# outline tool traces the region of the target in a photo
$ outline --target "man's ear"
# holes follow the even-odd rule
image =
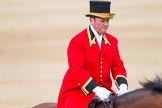
[[[90,17],[89,19],[91,24],[95,23],[94,22],[94,18]]]

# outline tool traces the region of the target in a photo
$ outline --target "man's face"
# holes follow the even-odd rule
[[[95,18],[90,18],[90,22],[91,24],[99,35],[104,33],[104,31],[105,33],[108,28],[109,24],[109,19]]]

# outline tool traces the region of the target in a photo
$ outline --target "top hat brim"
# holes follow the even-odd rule
[[[115,14],[113,13],[99,13],[91,12],[87,14],[84,16],[89,17],[97,17],[105,19],[113,19],[113,18]]]

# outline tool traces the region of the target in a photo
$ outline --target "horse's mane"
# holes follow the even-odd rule
[[[160,78],[157,74],[155,78],[153,81],[146,79],[146,81],[144,82],[139,82],[143,87],[145,89],[158,92],[158,93],[162,93],[162,78]]]

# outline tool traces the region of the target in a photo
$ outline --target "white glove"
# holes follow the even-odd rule
[[[108,90],[106,88],[97,86],[98,87],[96,87],[92,90],[102,101],[108,99],[109,96],[111,92]]]
[[[127,85],[126,84],[122,84],[119,86],[119,90],[117,92],[118,97],[119,96],[125,94],[127,91]]]

